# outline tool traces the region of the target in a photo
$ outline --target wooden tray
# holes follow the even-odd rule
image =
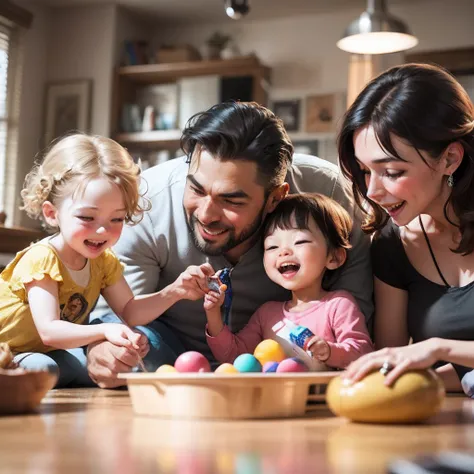
[[[256,373],[238,374],[190,373],[184,374],[168,373],[135,373],[119,374],[119,378],[126,379],[134,411],[137,415],[149,415],[165,417],[219,419],[272,418],[304,416],[308,412],[315,411],[325,404],[325,395],[327,383],[340,372],[315,372],[311,373]]]
[[[46,371],[28,371],[21,369],[6,370],[0,369],[0,414],[17,414],[30,412],[38,406],[46,393],[53,388],[57,380],[57,375],[51,373]]]

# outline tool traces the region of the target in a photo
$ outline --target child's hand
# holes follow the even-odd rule
[[[138,346],[138,351],[137,349],[138,354],[141,358],[145,357],[149,351],[150,347],[149,346],[148,338],[143,334],[141,332],[135,331],[135,334],[138,335],[136,342]]]
[[[315,336],[309,340],[307,346],[307,350],[311,352],[312,356],[316,359],[320,360],[322,362],[326,361],[331,356],[331,350],[329,344],[323,339],[317,336]]]
[[[121,346],[132,348],[136,350],[140,350],[140,347],[138,343],[141,339],[142,335],[135,332],[131,329],[123,324],[117,323],[102,323],[102,328],[104,336],[108,341],[116,345]]]
[[[212,290],[204,296],[204,302],[203,306],[206,311],[211,311],[221,307],[224,301],[225,297],[225,285],[222,285],[221,288],[222,290],[218,292]]]

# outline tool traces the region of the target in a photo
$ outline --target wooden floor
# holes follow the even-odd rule
[[[311,418],[284,420],[218,422],[195,422],[139,417],[133,415],[127,392],[95,389],[52,390],[44,400],[37,414],[18,416],[0,417],[0,472],[12,474],[21,473],[35,474],[76,473],[170,473],[185,474],[218,473],[253,474],[262,473],[344,473],[386,473],[387,464],[394,459],[453,450],[467,452],[474,449],[474,402],[462,397],[448,398],[441,412],[428,423],[416,426],[385,426],[353,424],[333,416],[324,408]]]

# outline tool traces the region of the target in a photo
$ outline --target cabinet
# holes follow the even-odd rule
[[[222,78],[230,78],[247,77],[251,78],[251,99],[266,106],[267,100],[266,86],[269,78],[269,68],[264,66],[255,55],[226,60],[209,60],[162,64],[156,64],[129,66],[118,68],[115,75],[115,80],[111,130],[114,139],[130,149],[144,148],[156,150],[178,147],[182,131],[178,129],[166,130],[154,130],[143,132],[124,133],[120,123],[124,105],[136,103],[138,93],[148,86],[173,83],[182,78],[209,76],[218,76]]]

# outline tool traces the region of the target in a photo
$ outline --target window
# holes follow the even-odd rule
[[[0,24],[0,209],[5,211],[11,222],[14,215],[15,199],[16,192],[15,188],[16,178],[16,160],[13,159],[16,148],[18,129],[18,125],[15,119],[15,108],[18,108],[12,99],[19,95],[15,93],[13,81],[14,51],[14,35],[12,29]]]
[[[18,211],[17,168],[18,159],[17,152],[22,68],[21,39],[26,27],[30,26],[32,19],[31,14],[8,1],[3,0],[0,6],[0,210],[7,213],[7,224],[13,224],[15,215]]]

